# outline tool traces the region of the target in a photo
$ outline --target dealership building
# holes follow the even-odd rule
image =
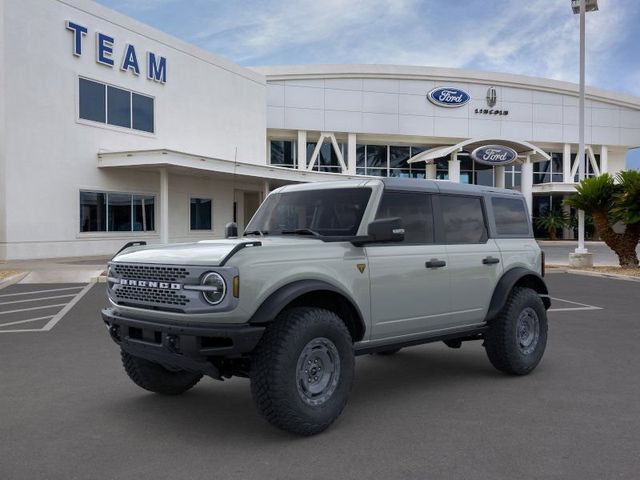
[[[517,189],[525,195],[533,217],[562,206],[562,199],[576,189],[578,137],[578,88],[575,84],[546,79],[471,70],[409,66],[365,65],[316,65],[245,68],[87,0],[0,0],[0,260],[111,254],[127,242],[170,243],[222,238],[225,224],[235,219],[241,229],[271,189],[289,183],[392,176],[435,179]],[[640,98],[588,87],[586,105],[587,176],[622,170],[628,149],[640,145]]]

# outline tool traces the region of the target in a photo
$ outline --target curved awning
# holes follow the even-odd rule
[[[540,148],[528,142],[495,138],[485,138],[481,139],[476,138],[465,140],[455,145],[447,146],[441,146],[430,149],[420,153],[407,160],[409,164],[420,162],[430,163],[439,158],[445,157],[457,151],[466,150],[470,151],[482,146],[495,144],[507,146],[515,150],[519,156],[529,156],[532,161],[537,161],[550,160],[550,156]]]

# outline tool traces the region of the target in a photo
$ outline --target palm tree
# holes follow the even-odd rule
[[[536,218],[535,222],[537,227],[544,230],[548,233],[550,240],[557,240],[557,231],[569,225],[569,216],[560,209],[548,209],[543,211],[541,215]]]
[[[607,173],[594,177],[586,178],[576,186],[576,194],[566,200],[566,204],[592,215],[596,230],[605,243],[617,254],[621,267],[638,267],[639,263],[636,252],[636,248],[640,239],[640,171],[624,171],[618,173],[615,179]],[[612,227],[616,222],[621,222],[626,225],[624,233],[616,233]]]

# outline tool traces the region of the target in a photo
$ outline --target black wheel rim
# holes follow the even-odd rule
[[[520,352],[526,355],[531,354],[536,349],[540,335],[540,322],[537,314],[533,308],[527,307],[521,311],[517,319],[516,332],[517,342]]]
[[[335,391],[338,385],[340,377],[340,357],[336,346],[332,341],[324,337],[320,337],[312,340],[304,347],[298,359],[296,371],[296,381],[298,393],[303,401],[310,406],[316,406],[321,405],[327,401]]]

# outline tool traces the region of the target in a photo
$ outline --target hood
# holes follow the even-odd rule
[[[214,240],[207,240],[194,243],[175,244],[169,245],[132,247],[115,256],[112,261],[127,263],[161,264],[182,265],[197,265],[218,266],[235,248],[241,244],[260,242],[262,247],[245,247],[249,248],[259,248],[278,245],[290,245],[303,243],[308,244],[322,242],[312,238],[303,238],[296,236],[275,236],[273,237],[245,237],[236,239]]]

